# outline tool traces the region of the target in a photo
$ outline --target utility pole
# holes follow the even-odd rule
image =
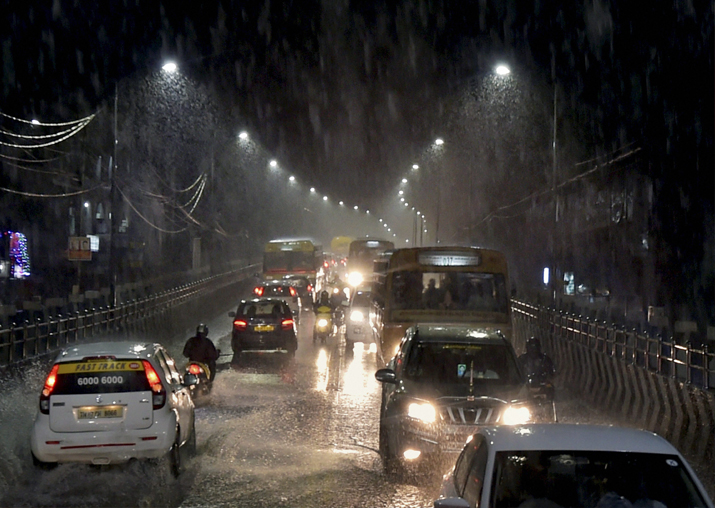
[[[114,307],[118,305],[117,286],[117,270],[116,235],[118,231],[117,222],[119,220],[116,183],[116,175],[118,166],[117,161],[118,129],[118,83],[115,83],[115,89],[113,111],[113,152],[112,163],[110,167],[110,230],[109,253],[109,263],[108,272],[110,276],[110,296]]]

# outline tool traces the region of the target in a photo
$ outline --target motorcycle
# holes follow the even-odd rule
[[[551,421],[558,422],[557,412],[555,402],[555,388],[552,382],[543,376],[536,373],[532,373],[527,376],[529,388],[533,399],[543,419]]]
[[[316,343],[319,339],[321,344],[325,344],[333,329],[333,317],[331,312],[317,312],[316,315],[313,333],[313,343]]]
[[[211,376],[211,369],[206,363],[194,361],[189,361],[185,368],[185,374],[191,374],[197,377],[198,382],[190,386],[191,395],[194,399],[203,397],[209,395],[212,387]],[[217,351],[220,356],[220,350],[217,350]]]

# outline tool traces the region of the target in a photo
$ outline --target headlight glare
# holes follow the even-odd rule
[[[364,279],[361,273],[357,272],[353,272],[348,275],[348,282],[351,286],[356,287],[362,283]]]
[[[502,416],[502,423],[506,425],[516,425],[528,423],[531,417],[531,414],[528,408],[524,406],[509,406],[504,412]]]
[[[364,313],[358,310],[353,310],[350,315],[350,320],[354,322],[363,322],[364,320]]]
[[[436,419],[436,412],[435,407],[428,403],[411,403],[408,408],[408,416],[419,420],[425,423],[434,423]]]
[[[326,319],[322,318],[320,319],[319,319],[317,323],[318,327],[322,328],[327,327],[328,323],[328,322]]]

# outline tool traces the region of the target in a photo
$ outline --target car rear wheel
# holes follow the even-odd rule
[[[44,462],[40,460],[31,452],[33,466],[38,469],[45,470],[50,470],[56,468],[58,464],[57,462]]]
[[[170,450],[168,455],[169,467],[172,476],[177,477],[181,474],[182,470],[182,462],[180,442],[180,430],[177,426],[175,440]]]

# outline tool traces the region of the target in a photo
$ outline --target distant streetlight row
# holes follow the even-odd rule
[[[238,138],[243,142],[247,142],[249,139],[249,135],[247,131],[239,131]],[[269,162],[269,166],[274,169],[279,167],[278,161],[272,158]],[[388,232],[392,232],[392,228],[388,227],[386,223],[379,217],[379,222],[386,228]],[[292,175],[287,179],[291,184],[295,184],[297,181],[296,176]],[[314,187],[310,187],[309,191],[312,194],[318,194],[318,190]],[[322,195],[322,201],[328,202],[330,198],[326,195]],[[346,206],[344,201],[341,200],[337,203],[342,207]],[[360,207],[354,204],[353,209],[356,211],[360,211]],[[370,209],[365,209],[365,215],[371,215]],[[393,237],[398,236],[394,232]],[[409,244],[409,239],[405,241]],[[408,181],[404,178],[405,183]]]

